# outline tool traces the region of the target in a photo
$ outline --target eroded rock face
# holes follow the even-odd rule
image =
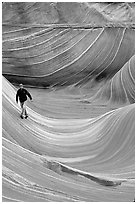
[[[113,77],[135,53],[134,20],[134,4],[122,3],[75,3],[69,2],[65,3],[61,2],[55,3],[22,2],[18,3],[3,3],[3,75],[12,82],[17,83],[23,82],[24,84],[42,87],[57,86],[65,86],[74,85],[92,87],[96,86],[96,84]]]
[[[106,23],[112,21],[113,25],[116,22],[134,23],[135,21],[134,8],[135,10],[135,3],[128,3],[124,2],[118,3],[99,3],[91,2],[93,3],[83,2],[10,2],[6,2],[2,4],[3,18],[3,23],[7,23],[6,22],[14,24],[19,23],[23,24],[24,23],[38,24],[49,23],[67,24],[68,23],[88,23],[101,24]]]

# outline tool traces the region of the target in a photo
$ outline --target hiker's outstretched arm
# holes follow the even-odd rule
[[[27,91],[27,94],[30,99],[31,101],[32,99],[32,98],[31,94]]]

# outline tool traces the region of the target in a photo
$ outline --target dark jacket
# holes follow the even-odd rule
[[[25,102],[27,99],[27,95],[30,99],[31,100],[32,100],[32,96],[30,94],[26,89],[23,88],[21,89],[22,88],[18,89],[16,96],[16,101],[18,104],[18,96],[20,101],[21,102]]]

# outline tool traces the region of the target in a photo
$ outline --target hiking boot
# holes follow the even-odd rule
[[[28,115],[26,115],[25,118],[26,120],[28,117]]]
[[[23,116],[21,115],[20,116],[23,120]]]

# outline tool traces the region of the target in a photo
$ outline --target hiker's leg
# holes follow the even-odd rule
[[[25,116],[28,116],[26,108],[26,102],[24,102],[24,107],[23,105],[24,108]]]
[[[22,117],[24,112],[24,108],[23,105],[24,107],[24,102],[20,102],[21,108],[22,110],[21,115]]]

